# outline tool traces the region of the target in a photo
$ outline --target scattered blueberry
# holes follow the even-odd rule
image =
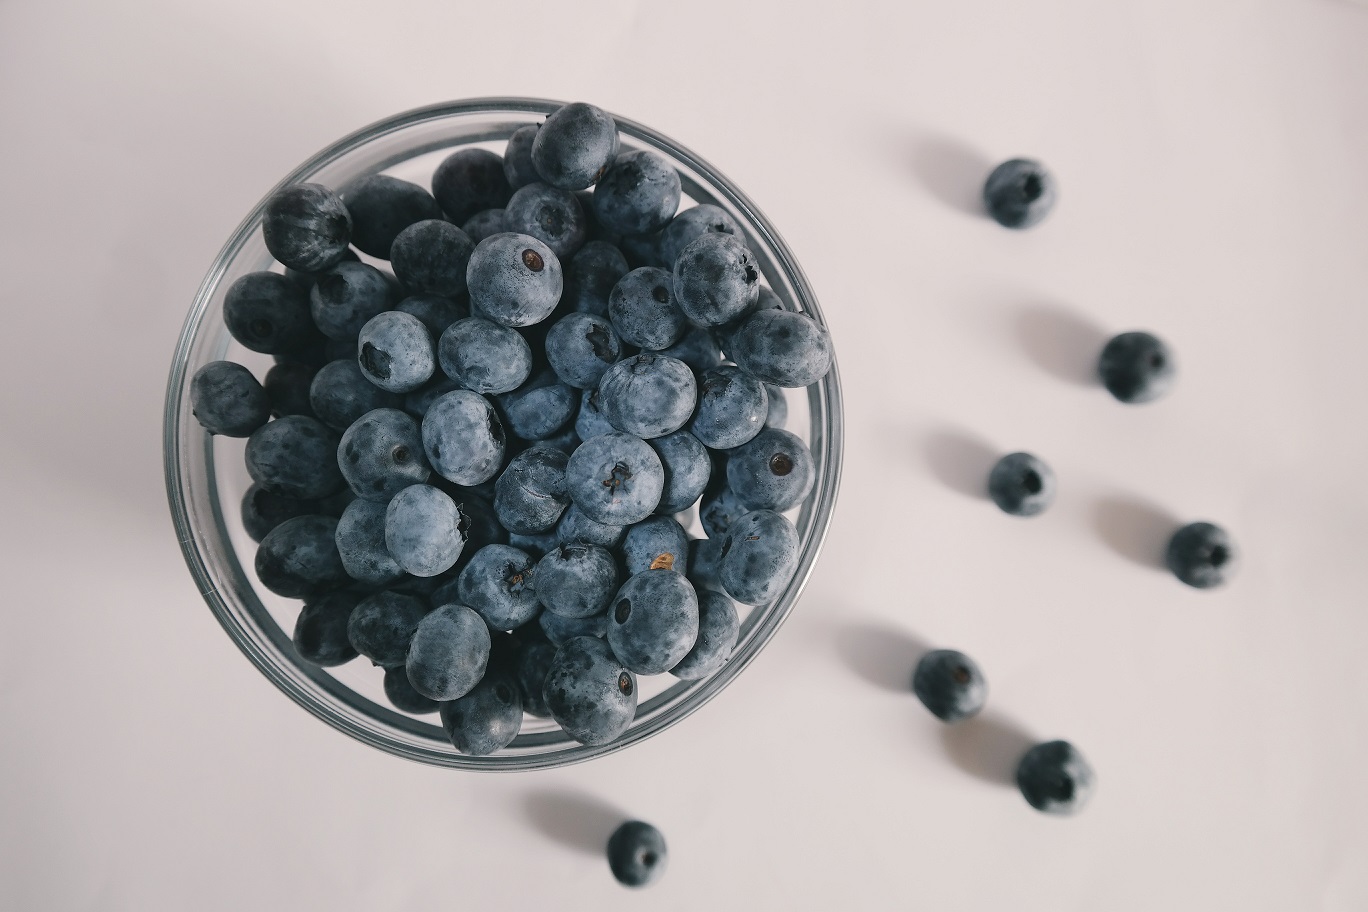
[[[1092,794],[1095,779],[1093,769],[1071,743],[1060,740],[1034,745],[1020,760],[1016,770],[1016,782],[1027,802],[1034,808],[1045,813],[1060,815],[1071,815],[1082,809]]]
[[[335,533],[337,549],[347,573],[353,580],[370,585],[387,586],[396,583],[404,578],[406,571],[387,549],[385,535],[387,504],[357,498],[347,507],[338,521]]]
[[[500,419],[487,399],[469,390],[455,390],[439,397],[430,404],[422,422],[421,439],[426,459],[441,476],[454,483],[467,486],[477,485],[494,478],[503,463],[506,436]]]
[[[443,218],[442,210],[430,194],[420,186],[386,175],[372,175],[356,180],[341,189],[341,197],[352,217],[351,242],[362,252],[381,259],[388,258],[396,236],[406,228],[418,221]]]
[[[511,743],[519,733],[523,717],[523,706],[517,681],[509,668],[492,668],[467,695],[441,704],[440,714],[444,729],[452,743],[461,753],[477,756],[485,756],[494,753]]]
[[[287,267],[305,272],[319,272],[337,264],[348,250],[352,228],[352,219],[341,198],[330,189],[319,184],[305,183],[280,189],[268,200],[263,217],[263,234],[266,247],[273,257]]]
[[[1173,534],[1166,548],[1165,563],[1178,579],[1190,586],[1204,589],[1222,585],[1234,568],[1237,553],[1231,538],[1223,528],[1208,522],[1195,522],[1184,526]]]
[[[344,261],[319,275],[310,293],[312,317],[319,330],[328,338],[341,341],[355,339],[365,324],[376,315],[388,310],[398,300],[385,274],[371,266],[357,262]]]
[[[451,568],[456,562],[465,544],[465,519],[456,503],[445,493],[430,485],[416,484],[402,489],[391,500],[387,509],[385,524],[385,542],[390,553],[403,569],[414,576],[433,577]]]
[[[620,279],[628,273],[630,268],[621,251],[610,243],[600,240],[591,240],[578,250],[564,265],[564,290],[562,301],[575,311],[589,313],[602,317],[608,315],[609,296]]]
[[[537,174],[548,184],[567,191],[581,190],[599,181],[617,157],[619,142],[616,126],[611,116],[600,108],[584,103],[570,103],[552,113],[534,134],[531,149],[531,158]]]
[[[414,714],[424,714],[438,712],[439,703],[417,692],[409,680],[405,666],[397,666],[384,669],[384,690],[387,697],[394,706],[402,711]]]
[[[699,379],[699,395],[697,408],[688,428],[705,446],[716,449],[732,449],[748,442],[761,432],[768,414],[768,395],[763,383],[731,365],[723,365],[705,372]]]
[[[245,452],[246,465],[251,478],[263,487],[274,492],[304,499],[316,499],[335,492],[342,487],[343,481],[336,457],[338,442],[336,434],[316,419],[297,415],[284,417],[262,426],[249,437]]]
[[[340,466],[341,473],[358,497],[385,503],[402,488],[428,481],[431,470],[424,452],[423,439],[417,421],[401,410],[384,408],[368,412],[351,425],[341,437],[340,445],[334,448],[333,466]]]
[[[682,430],[665,436],[652,439],[649,444],[659,456],[664,474],[664,483],[660,501],[655,511],[662,514],[672,514],[681,512],[697,501],[707,487],[711,471],[711,460],[704,445],[689,431]]]
[[[744,233],[739,223],[728,213],[716,205],[704,203],[678,213],[661,232],[660,247],[662,257],[671,268],[685,247],[704,233],[726,234],[734,236],[744,243]]]
[[[629,669],[639,674],[658,674],[669,670],[681,661],[696,644],[699,622],[698,600],[692,586],[682,574],[671,570],[657,569],[638,573],[629,578],[613,598],[609,611],[608,642],[615,656]]]
[[[667,270],[655,267],[642,267],[626,274],[613,289],[609,297],[608,314],[617,333],[626,342],[646,350],[657,351],[668,348],[680,340],[688,328],[688,321],[674,300],[672,277]]]
[[[335,542],[335,532],[338,520],[330,516],[306,515],[287,520],[268,533],[259,545],[255,559],[256,574],[264,586],[275,594],[290,598],[301,598],[345,585],[349,581]]]
[[[504,159],[486,149],[466,148],[451,153],[435,170],[432,177],[433,196],[441,208],[452,221],[459,224],[481,211],[503,208],[512,192],[504,168]]]
[[[475,214],[464,222],[462,229],[475,245],[494,234],[505,233],[509,231],[507,215],[503,208],[485,210]]]
[[[459,602],[474,609],[492,629],[511,630],[531,621],[540,610],[535,588],[536,563],[524,550],[505,544],[489,544],[479,549],[459,575],[454,594]]]
[[[1021,229],[1033,226],[1046,217],[1054,206],[1057,194],[1055,179],[1040,163],[1025,159],[1013,159],[998,165],[989,175],[984,188],[984,200],[988,213],[1000,224],[1007,228]]]
[[[812,490],[816,474],[814,461],[806,444],[794,434],[781,429],[765,428],[751,440],[730,453],[727,463],[727,483],[742,505],[751,510],[771,510],[781,512],[791,509],[801,503]]]
[[[449,297],[460,295],[466,291],[466,269],[475,244],[463,230],[455,225],[440,219],[431,219],[413,223],[398,234],[391,248],[389,258],[396,277],[410,293],[427,293]]]
[[[358,655],[347,638],[347,626],[351,614],[361,598],[359,594],[346,591],[332,591],[306,601],[296,621],[292,639],[297,654],[310,663],[326,667],[341,665]]]
[[[565,471],[565,487],[571,499],[588,518],[600,523],[623,526],[643,520],[655,510],[659,503],[664,483],[664,474],[659,455],[641,439],[619,432],[612,432],[586,440],[570,457]]]
[[[673,433],[685,425],[693,413],[697,399],[697,383],[692,371],[681,361],[653,353],[645,352],[621,361],[609,368],[599,383],[599,405],[603,414],[616,429],[644,439],[650,439]]]
[[[688,319],[700,327],[720,326],[741,316],[751,310],[757,301],[760,273],[753,256],[742,240],[731,234],[704,233],[688,244],[680,253],[673,266],[675,300]]]
[[[579,398],[579,392],[558,381],[556,374],[548,370],[536,375],[515,391],[498,396],[497,401],[506,429],[523,440],[538,441],[553,435],[567,425],[576,414]]]
[[[465,388],[484,394],[496,394],[510,392],[526,381],[532,369],[532,353],[525,339],[515,330],[478,317],[472,317],[456,322],[443,333],[439,342],[438,353],[442,370],[452,379]]]
[[[541,183],[533,183],[519,189],[512,195],[505,209],[505,216],[509,231],[533,237],[545,244],[558,258],[568,259],[588,241],[589,221],[574,193]]]
[[[495,511],[501,523],[512,533],[528,534],[549,530],[554,526],[569,503],[567,492],[567,456],[560,451],[535,445],[513,458],[498,480],[494,502]]]
[[[510,137],[505,150],[503,162],[504,173],[510,188],[514,190],[531,183],[542,180],[532,161],[532,146],[540,127],[534,123],[518,128]]]
[[[249,370],[237,363],[228,361],[215,361],[202,366],[191,379],[191,395],[192,414],[209,433],[232,437],[247,437],[269,420],[271,415],[270,403],[267,393]]]
[[[538,600],[546,609],[569,618],[584,618],[604,613],[618,586],[618,570],[613,556],[602,547],[586,544],[561,544],[541,558],[536,567],[536,588]]]
[[[525,234],[501,233],[487,238],[477,245],[468,265],[467,279],[473,312],[506,327],[529,326],[545,319],[556,307],[563,289],[563,280],[559,259],[545,243]]]
[[[988,481],[988,492],[993,501],[1005,512],[1012,515],[1027,517],[1039,514],[1053,502],[1056,488],[1055,477],[1048,465],[1030,453],[1018,452],[1003,456],[991,470]]]
[[[961,652],[943,649],[928,652],[919,660],[912,678],[912,687],[916,695],[931,713],[944,722],[956,722],[976,715],[984,706],[987,696],[987,684],[982,672],[973,660]]]
[[[617,660],[607,643],[594,637],[582,636],[567,640],[558,650],[546,678],[543,691],[546,704],[553,718],[571,738],[585,745],[601,745],[613,741],[627,729],[635,715],[637,700],[637,683],[634,675]]]
[[[312,383],[317,371],[310,365],[293,361],[281,361],[269,369],[264,379],[263,387],[269,402],[271,414],[280,417],[299,415],[314,417],[310,394]]]
[[[622,235],[641,235],[660,231],[670,224],[676,213],[681,197],[681,182],[678,174],[669,161],[659,154],[648,150],[634,150],[619,155],[596,186],[593,195],[593,210],[598,222],[609,230]]]
[[[396,409],[403,404],[400,396],[382,389],[367,379],[356,359],[342,359],[325,364],[314,376],[309,387],[309,401],[313,415],[337,431],[344,431],[366,413],[381,408]]]
[[[602,614],[580,619],[571,619],[553,612],[543,611],[538,617],[538,625],[550,642],[559,646],[577,637],[592,637],[602,639],[606,634],[608,620],[606,612]]]
[[[388,668],[405,665],[411,641],[421,621],[427,612],[423,601],[416,597],[392,591],[383,591],[364,598],[353,611],[348,624],[348,639],[357,652],[377,665]]]
[[[266,354],[282,354],[298,348],[311,340],[315,332],[310,314],[308,292],[283,275],[269,272],[254,272],[242,276],[231,285],[225,295],[223,307],[224,322],[233,338],[249,350]]]
[[[1119,401],[1130,404],[1146,403],[1163,396],[1173,384],[1176,373],[1174,358],[1169,348],[1162,340],[1147,332],[1125,332],[1114,337],[1103,347],[1098,368],[1100,377],[1105,387]]]
[[[696,643],[684,658],[669,671],[682,680],[699,680],[712,674],[724,665],[731,655],[739,636],[739,619],[732,600],[720,591],[705,588],[696,590],[699,609],[699,627]]]
[[[407,676],[415,691],[431,699],[441,701],[454,700],[470,692],[485,674],[491,648],[491,639],[489,629],[479,615],[468,607],[457,604],[445,604],[425,615],[417,625],[409,644],[405,661]]]
[[[635,887],[648,885],[658,879],[664,872],[668,858],[667,848],[663,836],[659,830],[649,824],[638,821],[630,821],[621,825],[611,836],[608,843],[607,852],[610,868],[618,881],[627,886]]]
[[[670,516],[655,515],[633,525],[628,530],[622,546],[622,558],[629,576],[649,570],[662,569],[675,571],[681,574],[687,574],[688,556],[688,537],[678,522]]]
[[[732,524],[721,547],[719,577],[725,591],[738,602],[754,605],[765,604],[775,600],[788,584],[797,568],[799,553],[799,536],[791,522],[781,514],[766,509],[745,514]]]
[[[826,329],[804,314],[777,310],[760,310],[748,317],[732,337],[728,353],[743,370],[764,382],[787,388],[805,387],[823,378],[830,369],[833,357],[830,336]]]
[[[573,502],[563,515],[556,528],[557,544],[571,544],[576,543],[597,545],[611,550],[616,548],[621,544],[626,532],[626,526],[600,523],[590,518]]]
[[[602,317],[582,312],[572,312],[563,317],[552,326],[546,337],[545,348],[548,361],[562,383],[579,390],[594,389],[608,368],[621,357],[622,346],[612,324]]]

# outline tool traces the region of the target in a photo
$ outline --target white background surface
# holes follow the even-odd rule
[[[1368,559],[1368,362],[1368,10],[1334,0],[1070,0],[796,4],[602,4],[45,3],[0,3],[0,556],[0,908],[17,910],[926,908],[1347,910],[1368,908]],[[846,475],[828,547],[794,616],[752,667],[721,697],[676,728],[622,755],[557,772],[491,777],[413,766],[346,739],[284,699],[232,646],[199,598],[180,558],[161,489],[160,413],[166,369],[187,304],[225,236],[278,177],[336,137],[395,111],[435,101],[497,93],[589,100],[655,127],[696,150],[744,187],[797,251],[831,320],[847,397]],[[1074,740],[1100,774],[1094,803],[1070,821],[1036,815],[1000,778],[1025,736]],[[1182,377],[1168,400],[1123,408],[1085,378],[1102,338],[1133,327],[1155,330],[1176,348]],[[902,689],[920,643],[955,646],[976,656],[991,682],[989,715],[957,730],[941,727]],[[1049,163],[1061,182],[1061,206],[1038,230],[1007,233],[974,211],[977,187],[993,162],[1024,153]],[[1200,518],[1226,524],[1246,554],[1240,576],[1222,592],[1187,591],[1151,561],[1172,523]],[[1038,520],[1011,520],[971,493],[995,453],[1031,449],[1052,463],[1062,483],[1057,505]],[[656,888],[630,895],[611,880],[598,846],[623,814],[656,822],[671,842],[670,871]]]

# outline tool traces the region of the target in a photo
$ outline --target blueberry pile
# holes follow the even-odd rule
[[[287,187],[269,199],[262,224],[266,248],[285,269],[242,276],[225,293],[223,319],[236,342],[277,361],[262,384],[243,366],[222,360],[205,366],[191,380],[193,413],[209,433],[246,438],[245,460],[253,483],[242,503],[243,526],[259,544],[255,565],[261,584],[278,595],[304,600],[293,637],[300,657],[325,667],[363,656],[384,670],[384,692],[405,713],[436,713],[458,751],[485,756],[511,743],[526,713],[550,718],[581,744],[607,744],[623,733],[636,713],[639,674],[701,679],[726,663],[739,636],[737,604],[765,605],[782,593],[798,566],[799,534],[785,514],[808,498],[815,481],[814,459],[802,439],[786,431],[784,390],[812,385],[830,370],[833,349],[826,329],[767,290],[738,223],[708,203],[679,212],[681,180],[668,161],[650,150],[622,150],[612,116],[589,104],[571,104],[512,135],[504,154],[462,148],[439,164],[428,187],[377,174],[334,189],[311,183]],[[623,876],[644,881],[664,852],[633,836],[622,848]],[[676,517],[697,503],[708,538],[692,541]]]

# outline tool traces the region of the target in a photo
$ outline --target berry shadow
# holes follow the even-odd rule
[[[1038,740],[1016,722],[991,710],[961,722],[941,726],[940,734],[943,748],[953,764],[974,777],[1002,786],[1014,786],[1016,767],[1021,758]]]
[[[616,828],[630,818],[619,809],[596,797],[584,793],[562,790],[539,790],[526,795],[523,804],[524,813],[533,827],[552,840],[570,848],[591,855],[602,855],[605,851],[608,840]]]
[[[1071,384],[1088,387],[1100,387],[1097,364],[1100,352],[1110,336],[1104,329],[1086,318],[1058,305],[1036,304],[1023,308],[1014,315],[1011,322],[1014,336],[1029,359],[1051,376]]]
[[[1092,526],[1107,547],[1118,555],[1136,564],[1158,570],[1165,570],[1164,554],[1169,538],[1182,524],[1180,520],[1154,504],[1131,496],[1107,496],[1093,504],[1090,513]]]
[[[928,192],[946,206],[969,215],[988,218],[983,199],[983,187],[994,163],[982,152],[958,140],[938,135],[926,135],[914,140],[910,157],[913,171]]]
[[[932,474],[946,486],[967,496],[979,499],[988,499],[988,479],[990,471],[1002,454],[983,440],[960,430],[944,428],[927,435],[923,445],[925,458]]]
[[[835,641],[838,653],[848,668],[869,683],[881,689],[911,695],[911,678],[917,662],[931,647],[923,641],[894,626],[871,621],[865,621],[844,626],[836,632]]]

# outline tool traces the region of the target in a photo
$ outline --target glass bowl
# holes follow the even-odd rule
[[[716,695],[759,653],[795,605],[822,547],[837,496],[842,448],[842,407],[836,365],[823,381],[804,390],[789,391],[789,429],[807,439],[816,463],[816,479],[812,495],[792,514],[802,542],[798,571],[774,604],[745,609],[734,655],[720,670],[698,682],[680,682],[668,675],[641,679],[641,701],[631,727],[611,745],[583,746],[569,739],[550,721],[527,716],[522,732],[506,749],[485,758],[457,753],[434,716],[414,717],[391,708],[384,699],[379,673],[361,659],[333,668],[319,668],[297,657],[290,638],[300,603],[275,596],[258,585],[250,572],[256,547],[242,526],[239,503],[250,482],[243,465],[244,440],[210,436],[190,414],[189,381],[204,363],[226,358],[244,363],[260,377],[271,364],[269,357],[249,352],[231,339],[220,316],[224,293],[241,274],[280,267],[267,252],[260,230],[264,198],[238,227],[212,265],[193,302],[176,349],[169,380],[164,417],[164,463],[170,507],[186,561],[210,609],[239,648],[285,694],[327,724],[374,747],[416,761],[461,769],[524,770],[563,766],[624,749],[683,719]],[[329,146],[286,176],[279,186],[308,181],[336,187],[364,175],[382,171],[427,186],[433,169],[452,149],[478,145],[502,151],[502,142],[523,125],[540,122],[562,103],[538,99],[490,98],[440,104],[403,113],[367,127]],[[787,307],[824,322],[815,297],[793,255],[768,220],[726,177],[689,150],[642,125],[617,117],[623,149],[644,148],[664,155],[680,173],[685,201],[713,203],[727,210],[742,226],[765,279]],[[807,409],[794,408],[806,392]]]

